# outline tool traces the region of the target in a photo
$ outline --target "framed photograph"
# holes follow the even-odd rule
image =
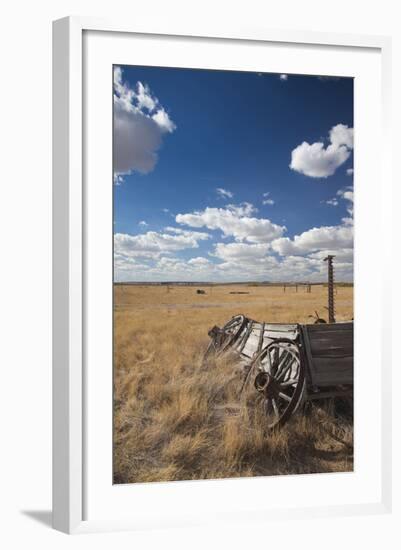
[[[389,227],[390,164],[388,156],[390,73],[390,42],[388,38],[260,30],[150,29],[84,18],[67,18],[55,22],[53,52],[54,179],[53,303],[54,527],[68,533],[199,524],[215,521],[266,521],[270,518],[383,513],[390,510],[390,404],[389,395],[391,359],[382,334],[387,305],[386,270],[389,259],[382,244]]]

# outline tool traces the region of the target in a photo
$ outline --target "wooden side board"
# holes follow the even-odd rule
[[[305,352],[309,371],[310,383],[315,386],[323,387],[353,384],[353,322],[349,323],[339,323],[328,325],[324,324],[318,325],[305,325],[301,326],[302,339],[305,347]]]

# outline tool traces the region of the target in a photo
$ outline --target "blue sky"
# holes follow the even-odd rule
[[[115,281],[160,281],[164,280],[221,281],[257,280],[282,281],[317,281],[326,279],[323,257],[328,253],[336,254],[337,280],[352,281],[353,235],[353,80],[348,78],[329,78],[259,73],[123,66],[114,68],[114,199]]]

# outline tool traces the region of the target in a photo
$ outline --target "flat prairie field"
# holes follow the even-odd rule
[[[314,323],[316,313],[327,321],[327,286],[312,284],[310,293],[305,286],[270,286],[238,284],[209,286],[114,284],[114,483],[123,483],[330,472],[353,471],[353,431],[352,402],[340,400],[326,400],[315,405],[305,404],[286,425],[272,433],[267,430],[263,412],[251,416],[238,405],[238,392],[242,382],[229,356],[203,361],[203,355],[209,342],[208,330],[215,325],[222,326],[233,316],[241,313],[255,320],[274,323]],[[335,291],[336,321],[353,319],[353,287],[338,285]]]

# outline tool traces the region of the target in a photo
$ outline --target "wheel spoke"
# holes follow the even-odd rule
[[[276,376],[279,375],[280,372],[283,367],[283,365],[285,366],[287,362],[288,358],[289,355],[288,350],[284,349],[281,355],[278,359],[279,359],[278,362],[276,369]]]
[[[269,363],[270,367],[270,374],[274,377],[275,377],[279,366],[279,362],[277,365],[276,358],[276,349],[272,349],[271,351],[272,352],[267,354],[268,356]]]
[[[280,380],[279,380],[281,384],[286,383],[291,380],[298,380],[299,376],[299,363],[292,363],[289,369],[286,369],[286,370],[282,377],[281,375]]]
[[[291,366],[294,360],[294,356],[293,355],[289,350],[285,350],[282,355],[282,358],[278,366],[276,373],[276,377],[277,379],[282,378],[282,377],[287,371]]]
[[[290,397],[283,392],[279,392],[279,394],[278,394],[280,397],[288,402],[290,402],[291,401],[291,397]]]
[[[298,379],[291,379],[281,382],[280,380],[280,386],[281,388],[291,386],[297,383]]]
[[[273,353],[273,355],[272,368],[276,369],[275,370],[275,372],[277,372],[280,362],[280,349],[278,348],[274,348]]]
[[[278,417],[279,417],[279,411],[275,398],[272,398],[271,400],[275,415]]]
[[[267,364],[267,371],[269,374],[273,374],[272,369],[272,365],[271,358],[269,353],[266,354]]]
[[[284,382],[291,378],[292,372],[295,366],[295,376],[296,378],[298,373],[299,367],[299,361],[297,357],[290,351],[289,351],[286,358],[286,361],[281,363],[282,366],[276,375],[277,380]]]
[[[290,372],[292,367],[292,363],[290,363],[286,365],[276,374],[276,379],[279,381],[283,381],[285,380],[285,376]]]

